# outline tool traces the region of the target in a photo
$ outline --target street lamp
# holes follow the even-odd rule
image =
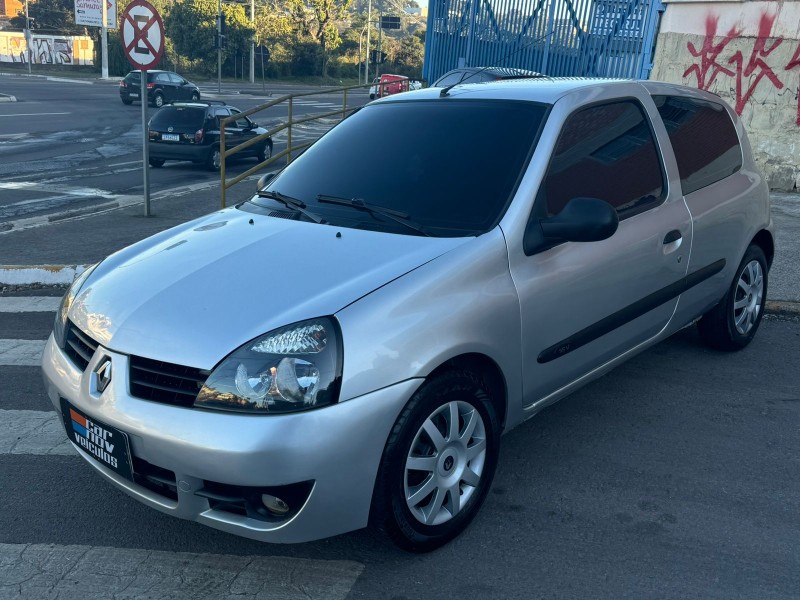
[[[362,55],[362,39],[364,34],[369,26],[369,21],[364,27],[361,32],[359,38],[359,47],[358,58],[360,64]],[[365,73],[364,84],[368,83],[368,66],[369,48],[367,48],[367,57],[365,61]],[[358,77],[359,75],[359,84],[361,84],[361,67],[359,63]]]

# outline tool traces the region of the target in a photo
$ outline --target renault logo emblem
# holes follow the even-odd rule
[[[95,369],[95,373],[97,377],[97,390],[101,393],[107,388],[111,381],[112,373],[112,364],[110,358],[104,358]]]

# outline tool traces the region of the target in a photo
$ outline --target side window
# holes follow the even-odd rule
[[[182,85],[184,82],[183,78],[173,73],[168,74],[168,75],[172,83],[178,85]]]
[[[170,83],[170,81],[168,75],[164,73],[161,73],[157,75],[156,80],[157,82],[162,83]]]
[[[245,117],[241,117],[243,118],[238,118],[235,122],[235,127],[244,129],[250,126],[250,121]],[[239,115],[240,111],[233,109],[232,112],[233,116]]]
[[[217,109],[214,122],[215,123],[214,127],[218,130],[221,128],[220,119],[230,116],[230,110],[222,108],[224,109]]]
[[[581,109],[569,116],[562,129],[546,174],[538,193],[537,202],[545,202],[549,216],[557,215],[572,197],[592,197],[604,200],[616,208],[620,218],[626,218],[660,204],[665,198],[663,170],[650,124],[640,104],[631,99]]]
[[[736,173],[742,167],[742,153],[735,127],[731,118],[723,106],[712,102],[677,96],[654,96],[653,98],[667,130],[677,161],[684,196]]]

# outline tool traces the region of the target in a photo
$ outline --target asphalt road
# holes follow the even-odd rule
[[[0,229],[21,220],[44,215],[55,215],[105,204],[133,195],[141,198],[143,189],[141,104],[126,106],[120,102],[117,83],[93,83],[6,76],[0,78],[0,93],[15,95],[17,102],[0,103]],[[151,194],[155,198],[170,198],[212,189],[219,199],[219,175],[189,162],[167,162],[163,169],[150,169]],[[287,92],[309,91],[316,88],[297,86],[273,89],[265,95],[258,85],[241,94],[238,86],[227,85],[220,95],[215,85],[200,87],[204,98],[224,100],[243,111],[265,103]],[[294,119],[331,111],[342,105],[341,93],[300,98],[294,104]],[[254,115],[253,119],[269,129],[286,120],[287,107],[281,104]],[[314,140],[331,126],[331,122],[298,126],[292,134],[299,141]],[[230,191],[231,203],[246,198],[252,193],[252,183],[243,183]],[[228,165],[229,177],[234,176],[253,166],[254,159],[244,159]],[[367,91],[357,90],[348,94],[348,107],[361,105],[368,100]],[[286,133],[282,132],[275,137],[275,154],[286,147]],[[149,108],[149,116],[157,109]]]

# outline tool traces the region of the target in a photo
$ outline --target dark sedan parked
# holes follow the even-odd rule
[[[147,98],[149,104],[158,108],[167,103],[178,101],[196,101],[200,99],[200,92],[197,86],[173,72],[153,70],[147,72]],[[141,77],[139,71],[130,71],[120,83],[119,91],[121,99],[124,104],[129,105],[134,101],[141,101]]]
[[[220,118],[238,114],[242,111],[221,101],[204,101],[190,103],[175,103],[165,106],[156,112],[149,122],[148,130],[149,140],[149,164],[154,167],[161,167],[166,160],[186,160],[204,164],[213,171],[220,168]],[[245,116],[240,118],[226,126],[226,150],[267,133],[265,129]],[[271,137],[264,137],[261,143],[256,143],[235,155],[238,157],[256,157],[261,163],[272,155],[273,143]]]

